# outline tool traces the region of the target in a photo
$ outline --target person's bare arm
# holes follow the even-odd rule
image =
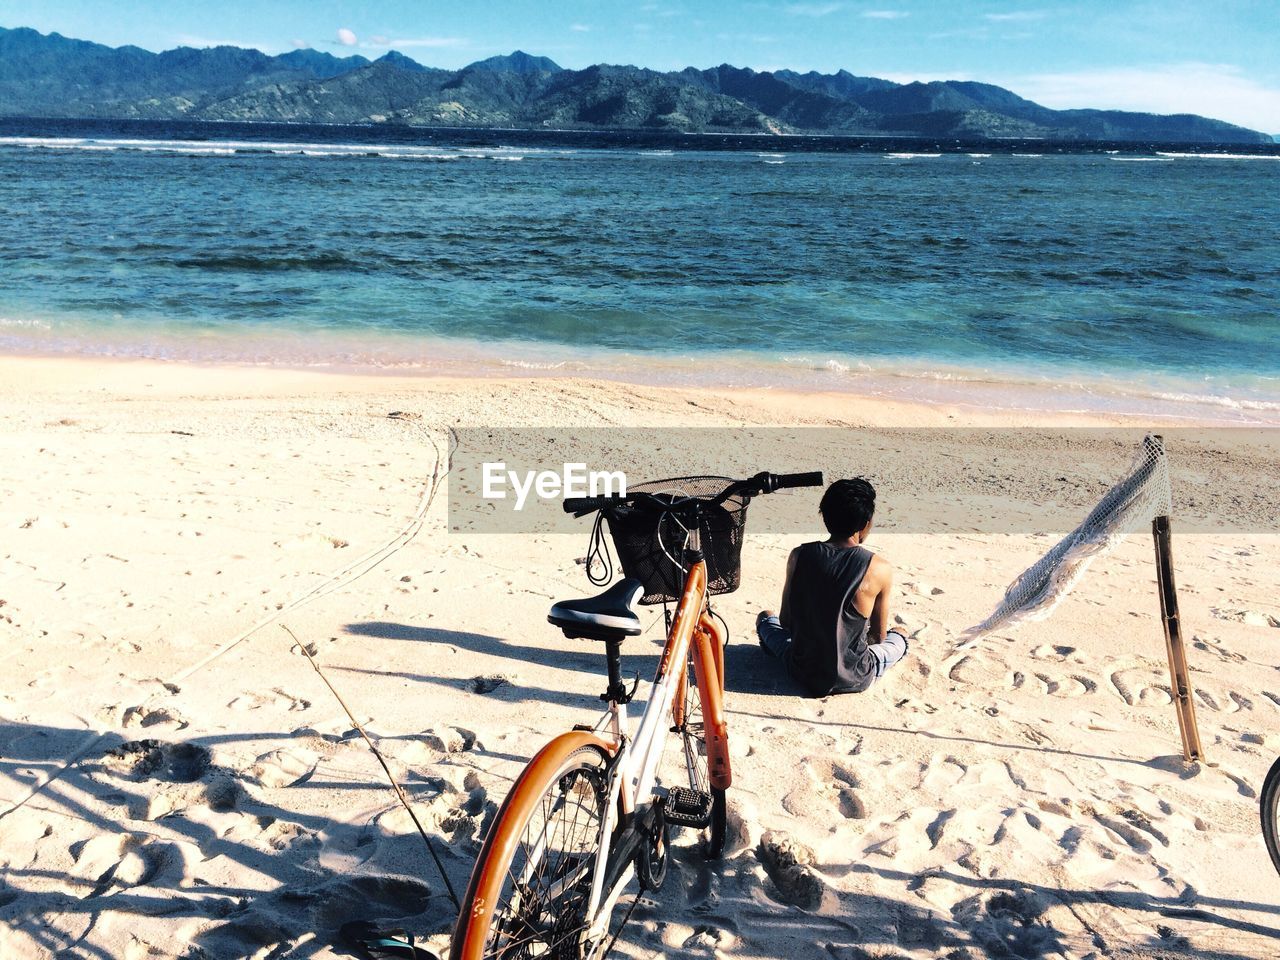
[[[877,590],[870,619],[869,636],[872,642],[881,642],[885,639],[890,621],[890,596],[892,589],[893,571],[891,565],[878,556],[873,559],[868,574],[874,576],[874,583]]]
[[[790,554],[787,563],[784,586],[779,611],[779,621],[784,628],[790,630],[790,599],[792,580],[797,563],[797,559],[799,548],[795,548]]]

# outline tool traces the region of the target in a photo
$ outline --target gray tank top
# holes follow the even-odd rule
[[[862,692],[874,681],[874,658],[868,649],[868,620],[858,612],[852,602],[874,555],[864,547],[840,547],[824,542],[810,542],[799,547],[791,582],[788,606],[789,627],[792,642],[788,652],[788,667],[813,697],[842,692]]]

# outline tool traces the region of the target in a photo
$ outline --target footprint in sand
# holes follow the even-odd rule
[[[923,775],[919,786],[937,796],[944,796],[961,781],[967,771],[967,766],[949,755],[940,759],[935,756],[922,770]]]
[[[1077,697],[1092,693],[1097,690],[1097,683],[1091,679],[1082,675],[1063,676],[1037,672],[1034,677],[1038,684],[1040,692],[1049,696],[1068,697]]]
[[[471,731],[451,726],[440,726],[426,729],[414,739],[429,749],[441,753],[457,753],[471,750],[478,746],[476,734]]]
[[[321,755],[313,751],[300,748],[281,748],[258,757],[249,774],[259,784],[270,789],[297,786],[307,782],[315,774]]]
[[[201,805],[217,812],[226,812],[238,808],[244,789],[231,773],[213,765],[210,751],[203,746],[187,743],[164,743],[154,740],[128,741],[107,752],[99,761],[103,769],[135,783],[150,785],[150,792],[128,792],[117,794],[117,802],[125,804],[129,819],[152,821],[192,806]]]
[[[1197,706],[1217,712],[1234,713],[1245,711],[1250,712],[1254,710],[1253,700],[1235,691],[1227,690],[1211,685],[1205,685],[1202,677],[1192,681]]]
[[[474,694],[488,694],[509,683],[510,679],[503,675],[492,675],[488,676],[477,676],[468,681],[468,687]]]
[[[179,842],[159,841],[144,834],[125,834],[102,835],[72,845],[70,852],[76,865],[69,879],[73,881],[73,892],[87,899],[151,884],[168,879],[179,881],[187,876],[189,865],[200,861],[200,854],[193,845]]]
[[[810,819],[821,805],[826,804],[845,819],[858,820],[867,818],[867,807],[857,792],[862,785],[852,769],[841,764],[823,759],[809,758],[801,764],[808,782],[786,795],[782,801],[783,808],[794,816]]]
[[[977,685],[990,689],[1008,676],[1008,667],[1004,662],[985,654],[980,655],[966,654],[953,664],[948,671],[948,676],[953,682],[966,685]]]
[[[813,851],[784,833],[777,831],[768,831],[762,838],[756,849],[756,854],[773,886],[765,891],[775,900],[810,910],[816,909],[822,902],[825,884],[812,867],[815,862]]]
[[[962,901],[951,910],[953,918],[960,927],[967,930],[977,946],[991,956],[1038,958],[1067,954],[1068,945],[1053,924],[1043,921],[1044,913],[1058,903],[1048,895],[1032,890],[1018,890],[979,894]]]
[[[1192,646],[1198,651],[1211,654],[1224,662],[1240,663],[1248,662],[1246,657],[1227,648],[1218,637],[1202,637],[1197,635],[1192,638]]]
[[[1280,628],[1280,618],[1261,611],[1235,608],[1210,607],[1210,612],[1217,619],[1233,622],[1241,623],[1247,626],[1261,627]]]
[[[176,783],[190,783],[199,779],[210,768],[212,756],[209,750],[203,746],[187,743],[165,743],[152,739],[126,742],[106,753],[101,762],[107,768],[135,780],[158,780]]]
[[[1033,648],[1030,655],[1034,659],[1053,662],[1063,662],[1076,653],[1077,648],[1065,645],[1050,645],[1046,644]]]
[[[293,712],[309,710],[312,702],[304,698],[294,696],[279,688],[274,688],[268,695],[256,692],[247,692],[226,703],[229,709],[241,711],[250,711],[270,707]]]
[[[160,727],[175,731],[185,729],[189,724],[177,711],[166,707],[147,707],[143,705],[128,707],[122,716],[122,726],[126,728],[141,728]]]
[[[1166,706],[1172,702],[1171,690],[1167,683],[1160,682],[1160,673],[1153,668],[1135,667],[1115,671],[1109,675],[1109,682],[1112,689],[1129,706]]]

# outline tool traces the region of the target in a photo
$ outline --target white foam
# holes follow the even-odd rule
[[[968,156],[975,158],[989,158],[993,155],[990,153],[969,153]]]
[[[1258,400],[1238,399],[1221,395],[1172,392],[1156,392],[1151,395],[1157,399],[1175,402],[1221,407],[1231,409],[1254,411],[1280,411],[1280,402]]]
[[[1173,159],[1177,158],[1194,159],[1221,160],[1269,160],[1273,161],[1280,160],[1280,155],[1274,154],[1240,154],[1218,153],[1170,152],[1156,151],[1159,157]]]
[[[129,151],[175,153],[194,155],[221,155],[248,154],[320,157],[382,157],[405,159],[449,160],[463,158],[509,160],[523,160],[528,153],[552,153],[534,148],[518,151],[510,147],[477,148],[450,150],[435,146],[420,146],[409,144],[312,143],[308,142],[225,140],[211,141],[135,139],[130,138],[108,139],[53,137],[0,137],[0,146],[101,152],[124,150]]]
[[[922,153],[902,152],[886,153],[887,158],[903,159],[924,158],[937,158],[942,155],[939,153]]]
[[[1108,159],[1119,162],[1173,162],[1173,158],[1161,156],[1157,157],[1133,157],[1111,156]]]
[[[567,361],[551,361],[543,362],[515,359],[499,359],[500,365],[517,369],[536,370],[556,370],[565,368],[567,365]]]

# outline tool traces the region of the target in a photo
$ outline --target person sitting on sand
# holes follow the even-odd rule
[[[863,478],[837,480],[829,486],[820,503],[820,512],[830,536],[827,540],[806,543],[794,549],[789,556],[779,614],[765,609],[757,617],[758,640],[767,653],[784,661],[792,675],[813,696],[866,691],[906,654],[909,640],[901,628],[888,629],[892,568],[888,561],[863,546],[872,528],[876,494],[873,485]]]

